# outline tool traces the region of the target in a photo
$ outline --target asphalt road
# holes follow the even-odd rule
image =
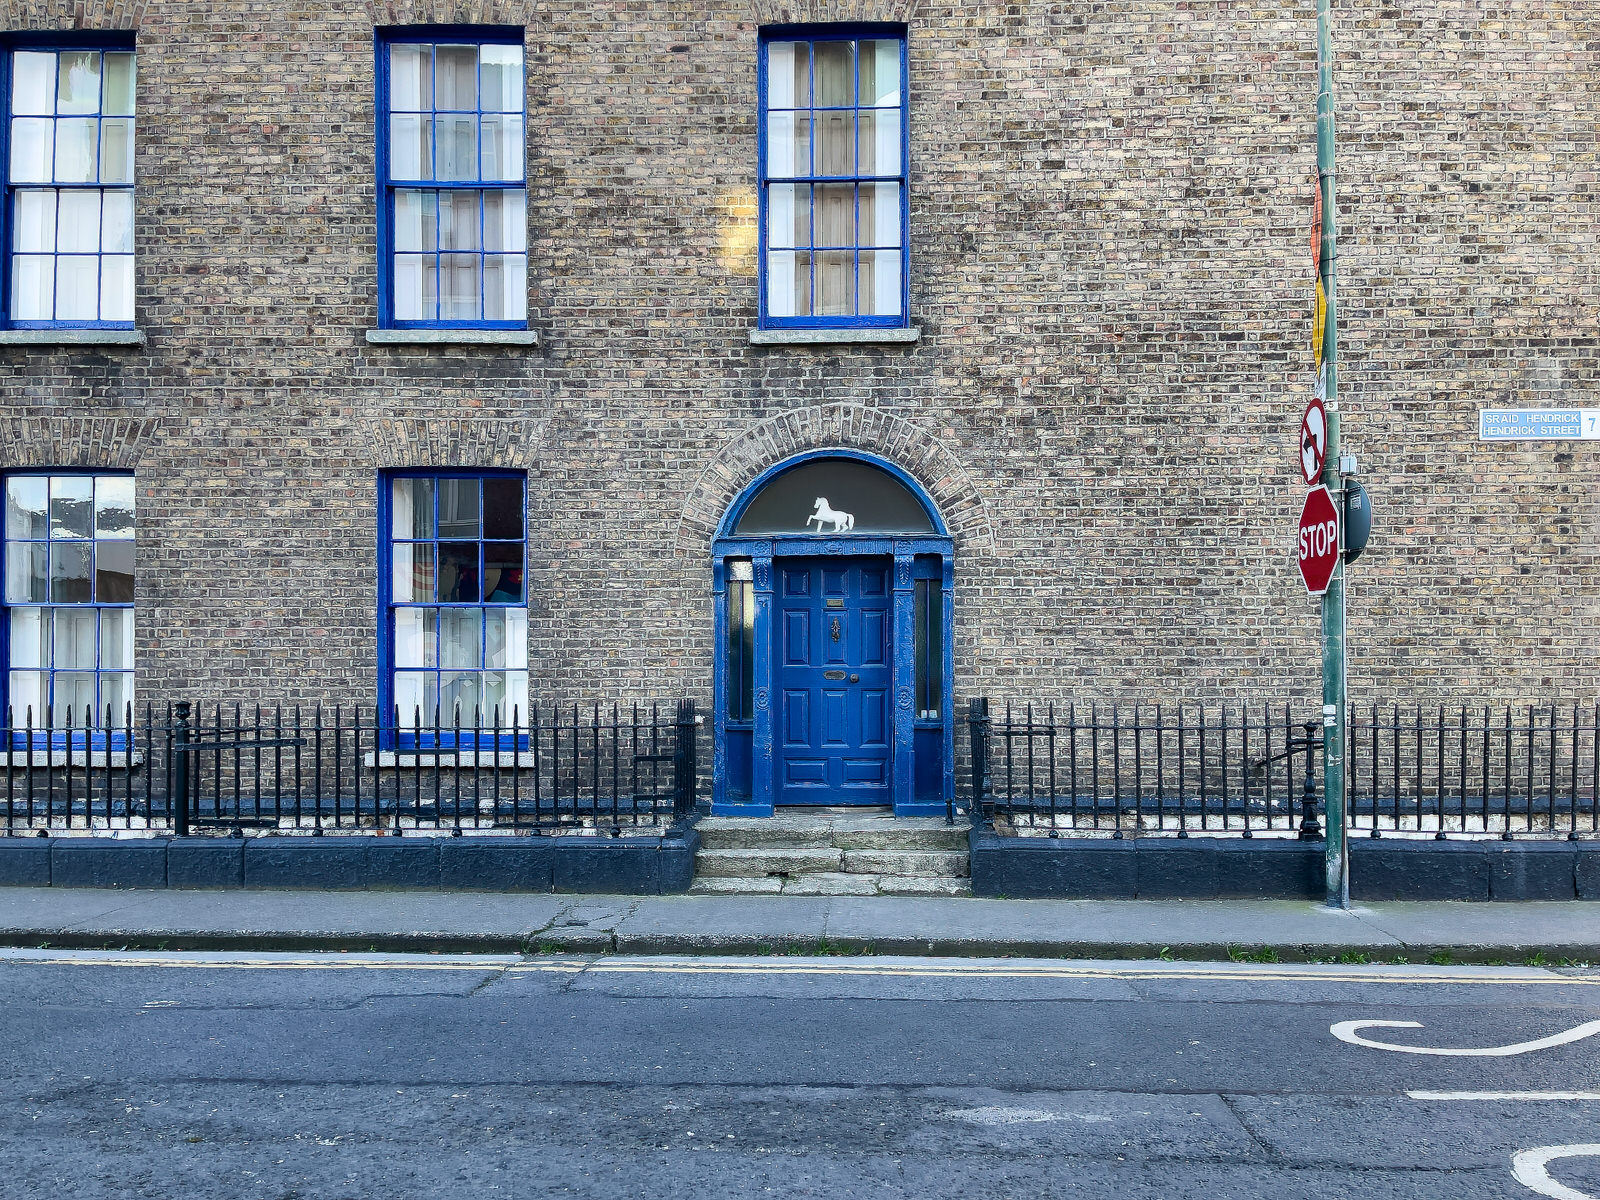
[[[1600,974],[1492,968],[1316,967],[886,959],[692,959],[162,955],[12,950],[1,954],[0,1197],[420,1197],[424,1196],[875,1197],[1425,1198],[1600,1197]],[[1573,1040],[1489,1056],[1407,1053],[1356,1044],[1362,1040],[1428,1048],[1513,1047],[1570,1031]],[[1346,1027],[1350,1021],[1416,1021],[1422,1028]]]

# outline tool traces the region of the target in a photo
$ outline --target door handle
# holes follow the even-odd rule
[[[859,675],[851,673],[849,677],[849,683],[855,683],[859,682]]]

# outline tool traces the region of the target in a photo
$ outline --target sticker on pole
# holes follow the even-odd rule
[[[1307,405],[1300,427],[1300,462],[1304,479],[1308,486],[1316,486],[1320,481],[1326,454],[1327,438],[1327,417],[1325,405],[1321,398],[1315,396]]]
[[[1316,293],[1313,338],[1314,368],[1320,370],[1324,360],[1328,311],[1327,296],[1322,280],[1319,278],[1316,283]]]
[[[1327,591],[1339,559],[1338,514],[1330,492],[1325,486],[1316,486],[1308,493],[1300,516],[1297,549],[1298,567],[1310,595],[1321,596]]]

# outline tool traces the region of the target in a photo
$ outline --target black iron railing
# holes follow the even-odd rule
[[[1220,834],[1322,836],[1321,721],[1286,705],[1019,705],[993,711],[986,699],[976,699],[968,712],[973,817],[1022,834],[1135,836]],[[1576,837],[1600,833],[1600,707],[1388,707],[1353,708],[1348,728],[1347,777],[1352,833],[1363,836]]]
[[[533,706],[528,712],[385,715],[371,708],[169,704],[96,720],[88,713],[11,714],[0,734],[5,759],[0,821],[7,836],[90,831],[150,830],[179,836],[273,831],[427,833],[494,831],[537,833],[579,829],[614,835],[664,829],[690,817],[696,801],[698,718],[691,700],[671,706]]]

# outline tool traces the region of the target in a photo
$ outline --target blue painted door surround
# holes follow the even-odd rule
[[[774,656],[778,676],[774,800],[778,805],[835,804],[889,805],[894,716],[892,692],[892,560],[844,558],[782,559],[776,565],[777,603]]]
[[[757,477],[728,509],[712,546],[715,629],[713,813],[761,817],[786,804],[891,804],[897,816],[943,815],[953,791],[953,543],[936,509],[913,478],[878,457],[851,450],[818,450],[782,462]],[[881,528],[864,536],[809,528],[813,489],[803,488],[804,509],[793,516],[795,533],[742,530],[739,521],[777,476],[817,460],[849,460],[879,469],[927,515],[920,529]],[[931,583],[939,599],[935,612],[941,625],[936,713],[918,686],[916,639],[919,586],[926,593]],[[858,527],[869,525],[864,505],[853,504]],[[833,642],[833,617],[839,616],[839,642]]]

